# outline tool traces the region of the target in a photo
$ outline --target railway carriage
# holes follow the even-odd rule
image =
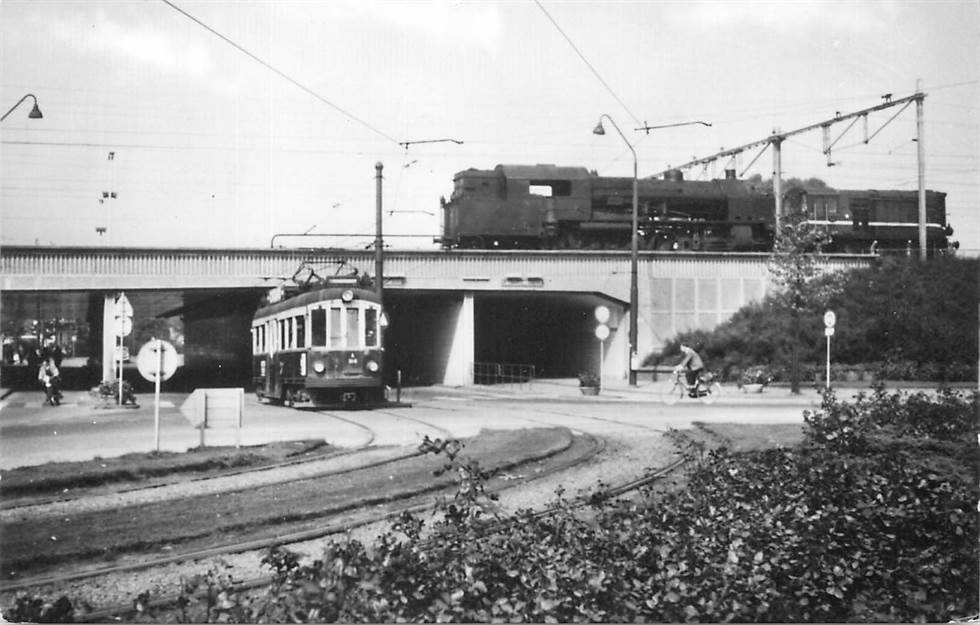
[[[259,307],[252,320],[253,380],[259,400],[280,402],[288,406],[319,407],[356,407],[385,402],[387,393],[384,378],[384,353],[382,332],[387,323],[376,291],[355,286],[326,285]]]

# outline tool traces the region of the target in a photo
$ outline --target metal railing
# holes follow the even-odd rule
[[[485,385],[513,385],[523,390],[525,386],[530,389],[536,373],[534,365],[529,364],[490,363],[473,362],[472,369],[474,384]]]

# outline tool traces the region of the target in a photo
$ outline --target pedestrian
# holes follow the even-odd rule
[[[60,404],[61,394],[59,389],[60,379],[60,373],[58,367],[55,365],[54,358],[50,357],[39,367],[38,379],[45,388],[46,402],[55,407]]]

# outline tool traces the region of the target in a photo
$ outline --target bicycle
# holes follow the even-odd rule
[[[671,405],[675,404],[684,397],[691,397],[699,399],[702,403],[709,404],[714,403],[722,393],[721,386],[714,374],[708,371],[702,371],[699,375],[694,388],[689,387],[684,370],[674,371],[673,381],[662,394],[662,399],[665,404]]]

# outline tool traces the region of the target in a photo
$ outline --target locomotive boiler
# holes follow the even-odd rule
[[[629,249],[631,240],[633,178],[600,176],[586,168],[549,165],[499,165],[491,170],[468,169],[455,174],[453,191],[448,201],[443,200],[443,234],[439,240],[444,249]],[[638,179],[638,240],[640,249],[672,251],[770,251],[773,245],[775,199],[770,191],[737,178],[730,171],[724,180],[685,181],[681,172],[674,169],[662,179]],[[905,251],[918,247],[918,193],[914,191],[840,190],[791,187],[784,196],[784,213],[803,213],[807,220],[825,229],[831,238],[824,251],[849,253]],[[930,253],[946,251],[952,230],[946,223],[944,192],[926,191],[927,243]]]

